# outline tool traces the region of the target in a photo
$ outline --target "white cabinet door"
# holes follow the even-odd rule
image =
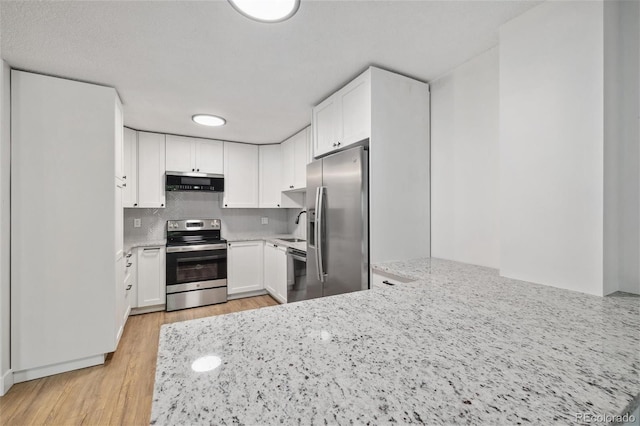
[[[230,295],[260,290],[264,289],[263,282],[263,248],[264,242],[262,240],[258,241],[232,242],[228,243],[227,259],[228,279],[228,294]]]
[[[195,156],[195,162],[196,172],[214,174],[224,174],[223,157],[223,142],[214,140],[200,140],[196,139],[194,142],[194,147],[193,151]]]
[[[123,252],[124,246],[123,242],[124,238],[124,220],[123,197],[123,183],[119,180],[115,178],[115,190],[114,192],[115,202],[115,255],[116,259],[123,256]]]
[[[327,99],[313,109],[312,114],[312,119],[314,146],[314,155],[317,157],[336,149],[339,136],[338,131],[339,127],[337,121],[340,114],[336,95],[333,95]]]
[[[286,252],[286,247],[276,246],[274,259],[275,267],[275,296],[278,301],[282,303],[287,303],[287,290],[288,266],[288,260]]]
[[[123,192],[123,207],[128,208],[138,207],[138,179],[137,148],[137,132],[128,128],[124,128],[124,140],[123,144],[124,156],[124,181],[126,185]]]
[[[282,159],[282,191],[288,191],[294,189],[295,175],[295,157],[294,136],[281,143]]]
[[[282,166],[281,145],[265,145],[259,147],[259,169],[260,173],[259,180],[259,207],[264,208],[277,208],[281,207],[281,176]]]
[[[258,145],[245,144],[228,142],[224,142],[224,156],[225,188],[223,200],[223,207],[234,208],[247,208],[258,207],[259,203]]]
[[[270,294],[274,298],[281,303],[287,303],[287,284],[288,270],[287,265],[288,259],[286,253],[286,247],[267,242],[265,243],[264,264],[264,287]]]
[[[130,308],[134,308],[138,307],[137,302],[137,255],[135,250],[129,250],[125,255],[125,289],[127,292],[127,297],[129,302]]]
[[[317,157],[371,137],[371,75],[369,69],[343,88],[338,91],[313,109],[312,122],[312,128],[314,144],[314,155]]]
[[[277,291],[276,289],[277,275],[277,263],[276,259],[277,253],[277,249],[273,243],[266,242],[264,249],[264,288],[273,296],[275,296]]]
[[[115,342],[114,346],[116,349],[123,332],[125,322],[123,319],[126,312],[125,303],[126,305],[125,274],[124,256],[121,255],[116,261],[115,265],[116,269],[114,288],[115,294],[115,326],[115,334],[114,338]]]
[[[308,127],[294,136],[293,140],[294,148],[294,159],[293,164],[294,178],[293,183],[294,189],[301,189],[306,188],[306,169],[308,157],[309,135],[309,129]]]
[[[168,172],[195,172],[195,165],[193,159],[193,140],[190,138],[171,135],[166,135],[166,165],[165,170]]]
[[[123,134],[123,118],[122,107],[118,99],[116,99],[115,106],[115,177],[122,180],[126,179],[124,171],[124,160],[123,151],[124,147]]]
[[[137,249],[137,267],[138,275],[137,284],[138,288],[137,297],[137,306],[142,307],[165,304],[166,296],[166,288],[165,281],[166,277],[165,264],[165,247],[144,247]]]
[[[140,132],[138,134],[138,205],[142,208],[152,208],[165,207],[165,135],[152,133]]]
[[[338,92],[338,101],[341,106],[340,110],[341,116],[337,119],[341,126],[338,132],[338,147],[340,148],[360,141],[369,138],[371,134],[371,95],[370,74],[367,72],[358,77]]]

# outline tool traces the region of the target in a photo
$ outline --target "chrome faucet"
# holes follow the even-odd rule
[[[307,213],[306,210],[302,210],[297,216],[296,221],[295,219],[295,224],[299,224],[300,217],[303,213]]]

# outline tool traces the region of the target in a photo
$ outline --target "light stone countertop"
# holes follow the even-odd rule
[[[244,234],[226,234],[225,239],[229,242],[256,241],[261,240],[288,247],[291,247],[306,252],[306,241],[302,242],[288,242],[281,239],[284,238],[296,238],[296,236],[291,234],[267,234],[248,233]]]
[[[151,419],[151,424],[379,424],[398,423],[457,424],[574,424],[578,413],[618,415],[637,407],[640,389],[640,297],[598,297],[499,277],[495,270],[443,260],[425,259],[401,266],[383,266],[389,273],[419,276],[420,280],[402,285],[376,287],[371,290],[166,325],[161,328]],[[207,356],[217,368],[199,373],[191,369],[194,361]]]
[[[126,253],[134,248],[143,247],[158,247],[158,246],[162,247],[166,246],[166,240],[151,240],[147,241],[139,242],[134,242],[128,241],[124,243],[124,252]]]

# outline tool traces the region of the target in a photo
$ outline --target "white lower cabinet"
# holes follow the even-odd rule
[[[139,247],[137,251],[137,308],[141,308],[151,306],[165,304],[166,298],[166,284],[165,247]]]
[[[263,279],[263,250],[264,242],[260,240],[255,241],[229,242],[227,254],[227,275],[228,295],[264,290]]]
[[[264,252],[264,287],[271,296],[281,303],[287,303],[287,291],[288,261],[285,247],[268,242],[266,242]]]
[[[390,285],[388,286],[411,282],[416,280],[413,280],[385,273],[378,271],[372,271],[372,283],[371,288],[376,287]]]
[[[115,322],[116,326],[115,329],[115,341],[114,348],[117,348],[118,344],[123,332],[126,319],[125,315],[126,311],[126,297],[124,288],[125,274],[124,258],[121,254],[116,261],[116,283],[115,287],[116,299]]]
[[[137,307],[137,256],[135,250],[131,250],[125,254],[125,282],[126,300],[130,310]],[[127,313],[128,318],[129,313]]]

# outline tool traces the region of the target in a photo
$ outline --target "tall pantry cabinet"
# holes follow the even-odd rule
[[[124,325],[125,293],[123,278],[124,269],[122,231],[122,193],[127,183],[124,173],[122,111],[117,92],[112,88],[13,70],[11,77],[12,102],[11,237],[11,360],[15,383],[70,370],[103,363],[105,354],[115,350]]]

